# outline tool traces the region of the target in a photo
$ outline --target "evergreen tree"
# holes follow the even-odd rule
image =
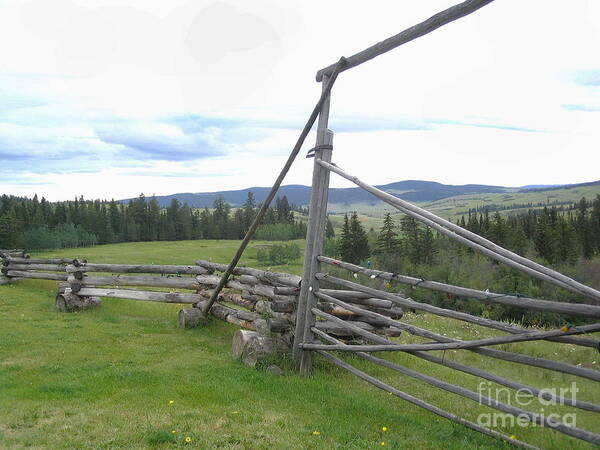
[[[348,262],[358,264],[369,257],[371,253],[369,247],[367,235],[359,220],[356,212],[353,212],[352,217],[351,215],[349,229],[350,227],[351,244],[352,252],[351,250],[352,259],[348,260]]]
[[[413,218],[409,216],[402,216],[400,228],[402,232],[401,249],[402,254],[405,255],[412,264],[419,264],[420,259],[419,227],[417,221]]]
[[[247,232],[251,225],[257,213],[256,208],[256,203],[253,192],[249,191],[247,195],[247,198],[242,208],[243,213],[242,214],[242,225],[243,235]]]
[[[330,238],[334,238],[335,236],[335,232],[332,223],[329,218],[328,216],[326,219],[325,237],[329,239]],[[298,223],[302,224],[301,222]]]
[[[551,214],[545,206],[541,213],[540,213],[534,236],[534,245],[539,255],[551,264],[554,264],[558,258],[558,250],[557,252],[559,237],[557,231],[553,226]]]
[[[435,241],[434,235],[430,227],[425,227],[425,231],[420,231],[420,262],[424,264],[431,265],[433,264],[435,256],[437,253],[437,249]]]
[[[396,227],[391,217],[390,213],[386,213],[385,215],[383,224],[378,236],[377,240],[375,253],[379,254],[388,255],[397,253],[399,249],[399,244],[398,235],[396,231]]]
[[[352,237],[351,235],[349,219],[347,214],[344,214],[344,217],[342,229],[340,237],[338,254],[339,253],[342,260],[349,262],[353,259]]]
[[[5,248],[7,249],[20,247],[21,243],[21,238],[19,226],[14,208],[10,208],[0,216],[0,248]]]

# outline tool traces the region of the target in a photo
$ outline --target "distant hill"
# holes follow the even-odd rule
[[[406,200],[414,202],[428,202],[461,195],[479,193],[501,193],[514,191],[514,188],[509,188],[498,186],[474,185],[447,185],[435,182],[414,180],[407,180],[378,186],[376,187]],[[233,206],[240,206],[245,202],[248,192],[252,191],[257,202],[263,202],[271,188],[265,187],[252,187],[247,189],[228,191],[197,193],[180,193],[156,197],[161,207],[167,207],[174,197],[180,202],[196,208],[211,207],[216,199],[220,196]],[[379,201],[367,192],[358,188],[331,188],[329,192],[329,203],[340,204],[350,205],[356,203],[375,204]],[[278,193],[279,196],[287,196],[289,202],[298,205],[308,205],[310,201],[310,187],[301,185],[287,185],[281,187]],[[128,198],[120,202],[128,202]]]
[[[517,188],[471,184],[465,185],[447,185],[430,181],[406,180],[377,187],[400,198],[419,204],[429,210],[444,217],[454,218],[466,213],[470,209],[480,209],[486,207],[491,211],[497,210],[506,213],[533,207],[568,205],[584,197],[591,199],[600,193],[600,180],[592,182],[566,185],[530,185]],[[329,194],[329,210],[332,214],[356,211],[375,218],[382,217],[385,212],[395,212],[394,208],[380,201],[367,192],[359,188],[331,188]],[[173,198],[196,208],[211,207],[215,199],[220,196],[234,207],[242,205],[245,201],[249,190],[253,192],[257,202],[263,201],[271,188],[265,187],[252,187],[247,189],[204,193],[181,193],[156,197],[161,207],[167,207]],[[310,200],[310,187],[301,185],[287,185],[280,188],[278,196],[285,195],[291,203],[301,206],[308,205]],[[127,203],[128,199],[120,201]]]
[[[556,186],[551,186],[543,188],[522,188],[510,193],[486,193],[470,194],[450,197],[431,202],[427,202],[421,205],[430,211],[448,218],[456,218],[468,213],[469,209],[481,209],[485,208],[491,211],[499,211],[503,214],[508,214],[518,212],[532,208],[541,208],[545,206],[567,207],[585,197],[590,200],[600,194],[600,180],[593,182]]]
[[[519,188],[520,190],[535,189],[545,189],[563,186],[564,185],[525,185],[527,186],[522,186]]]

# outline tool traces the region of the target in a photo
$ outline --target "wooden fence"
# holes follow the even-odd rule
[[[65,258],[33,258],[27,257],[2,257],[2,273],[5,280],[38,279],[59,281],[55,303],[57,310],[64,312],[76,312],[101,305],[101,298],[119,298],[140,301],[185,304],[190,307],[179,311],[178,322],[182,328],[201,326],[204,318],[202,311],[223,278],[217,274],[226,270],[226,265],[200,260],[193,265],[143,265],[90,263],[85,260]],[[226,290],[219,293],[217,303],[209,310],[213,317],[239,326],[250,333],[237,333],[234,338],[234,352],[243,358],[246,363],[254,365],[261,357],[276,351],[290,350],[292,344],[301,280],[299,276],[238,266],[225,286]],[[318,322],[318,329],[340,339],[353,340],[361,335],[339,325],[339,321],[351,321],[354,327],[379,335],[391,337],[400,336],[400,331],[392,327],[388,323],[369,316],[368,312],[376,312],[386,317],[397,319],[402,317],[403,310],[388,300],[353,290],[332,290],[323,290],[336,301],[343,300],[354,306],[352,310],[342,308],[327,299],[316,304],[322,314],[333,319]]]
[[[523,448],[534,448],[528,444],[450,413],[398,389],[360,370],[333,353],[353,354],[374,364],[408,376],[427,384],[489,407],[590,443],[600,445],[600,435],[540,414],[510,405],[412,369],[393,361],[374,356],[373,352],[404,352],[433,364],[441,365],[516,390],[524,389],[542,399],[596,413],[600,412],[600,405],[560,395],[499,376],[492,369],[484,370],[433,355],[432,351],[449,349],[472,352],[490,358],[557,372],[600,383],[600,371],[553,360],[492,348],[497,345],[540,340],[556,346],[566,343],[599,349],[599,341],[591,334],[600,330],[600,292],[560,273],[514,253],[448,221],[364,182],[332,163],[333,132],[328,129],[331,86],[339,73],[361,64],[396,47],[430,32],[491,2],[491,0],[468,0],[439,13],[427,20],[365,50],[319,71],[316,76],[329,96],[321,103],[315,148],[310,152],[314,159],[313,177],[303,275],[299,298],[293,349],[302,374],[310,374],[313,354],[320,354],[324,359],[387,392],[448,419]],[[434,230],[494,260],[572,293],[574,301],[562,302],[489,292],[365,268],[322,255],[327,210],[329,178],[333,172],[371,193],[377,198]],[[565,326],[555,330],[537,331],[413,300],[407,296],[388,291],[381,286],[388,283],[422,288],[491,303],[496,303],[518,308],[553,312],[586,319],[590,324],[579,326]],[[505,332],[503,336],[463,341],[403,322],[400,317],[392,317],[371,307],[366,309],[339,296],[340,291],[391,302],[391,308],[410,309]],[[376,323],[429,340],[418,344],[407,344],[356,325],[353,321],[344,321],[319,306],[324,302],[332,307],[358,314],[363,323]],[[322,329],[321,322],[333,323],[360,337],[362,342],[348,343]],[[340,269],[367,276],[370,283],[353,282],[337,275]],[[326,268],[335,267],[335,272]]]
[[[288,159],[230,264],[224,265],[199,260],[194,266],[137,266],[80,262],[21,261],[25,255],[4,254],[5,264],[2,270],[4,278],[41,278],[45,275],[67,283],[57,297],[57,306],[65,310],[85,309],[101,297],[120,297],[126,299],[188,304],[192,307],[179,312],[180,326],[201,326],[207,314],[245,328],[234,336],[234,351],[254,362],[261,353],[289,347],[291,340],[301,373],[310,374],[313,354],[320,354],[324,359],[388,393],[462,425],[524,448],[536,447],[453,414],[392,386],[351,365],[332,352],[351,353],[370,362],[469,400],[599,446],[600,435],[534,412],[510,405],[385,359],[374,356],[373,352],[404,352],[420,359],[493,382],[517,391],[523,389],[541,399],[596,413],[600,412],[600,405],[576,398],[571,398],[500,376],[495,373],[433,355],[431,351],[451,349],[476,353],[483,356],[600,382],[600,371],[553,360],[492,348],[496,345],[541,340],[551,345],[571,344],[600,349],[596,337],[580,337],[600,330],[599,322],[578,326],[566,326],[556,330],[536,331],[416,301],[406,296],[338,277],[328,272],[323,266],[333,266],[394,284],[407,285],[513,307],[556,312],[593,321],[600,316],[600,291],[501,247],[488,240],[418,207],[371,186],[332,163],[333,133],[328,128],[331,89],[339,74],[481,8],[493,0],[467,0],[354,55],[318,71],[316,80],[322,82],[322,93]],[[412,218],[488,257],[575,294],[575,301],[566,303],[546,299],[524,298],[502,293],[494,293],[370,269],[322,256],[330,172],[343,177]],[[312,188],[302,284],[299,277],[249,268],[235,267],[318,116],[316,145],[310,152],[314,159]],[[407,308],[504,332],[503,336],[471,340],[456,339],[402,321],[402,311]],[[407,344],[393,339],[403,331],[427,339],[425,343]],[[158,291],[149,288],[169,288],[170,292]],[[174,292],[175,288],[194,292]]]
[[[12,281],[20,279],[40,279],[60,281],[66,281],[68,277],[66,273],[66,265],[78,263],[77,260],[61,258],[31,258],[23,252],[19,252],[17,256],[12,256],[15,254],[5,253],[0,254],[1,266],[0,271],[2,275],[0,278],[0,284],[6,284]]]

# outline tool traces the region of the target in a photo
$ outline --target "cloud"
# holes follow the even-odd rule
[[[595,112],[600,112],[600,105],[588,104],[565,104],[561,106],[563,108],[570,111]]]
[[[267,43],[281,40],[275,30],[268,22],[253,14],[243,13],[226,3],[216,2],[196,14],[189,28],[185,42],[188,51],[191,56],[203,64],[209,63],[216,63],[225,58],[228,54],[251,50]]]
[[[206,130],[202,133],[186,134],[178,127],[167,124],[155,122],[135,123],[102,125],[95,128],[98,138],[103,142],[125,147],[135,151],[137,157],[171,161],[195,160],[224,154],[223,150],[219,148],[214,135],[210,130]]]
[[[231,173],[225,171],[221,172],[207,173],[209,172],[200,173],[196,171],[192,171],[170,172],[162,170],[153,170],[141,171],[137,170],[135,171],[122,172],[121,175],[129,176],[154,177],[177,178],[193,179],[201,176],[202,178],[209,177],[220,177],[224,176],[231,175]]]
[[[432,119],[428,121],[433,124],[446,125],[451,125],[472,127],[483,128],[488,128],[502,130],[524,132],[542,132],[542,130],[514,125],[484,122],[451,120],[445,119]]]
[[[569,78],[571,82],[584,86],[600,86],[600,70],[580,70],[572,73]]]

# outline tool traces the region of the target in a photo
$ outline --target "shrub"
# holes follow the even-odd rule
[[[72,224],[63,224],[51,229],[45,226],[38,227],[25,230],[24,235],[24,244],[27,249],[44,249],[71,248],[94,245],[98,240],[96,235],[88,232],[83,229]]]
[[[280,241],[284,241],[301,238],[304,238],[306,233],[306,225],[297,221],[296,223],[289,223],[269,224],[260,226],[257,230],[254,238],[258,240]]]
[[[276,244],[266,249],[258,249],[257,256],[258,261],[264,264],[283,265],[296,260],[301,257],[301,251],[299,246],[294,243],[282,245]]]

